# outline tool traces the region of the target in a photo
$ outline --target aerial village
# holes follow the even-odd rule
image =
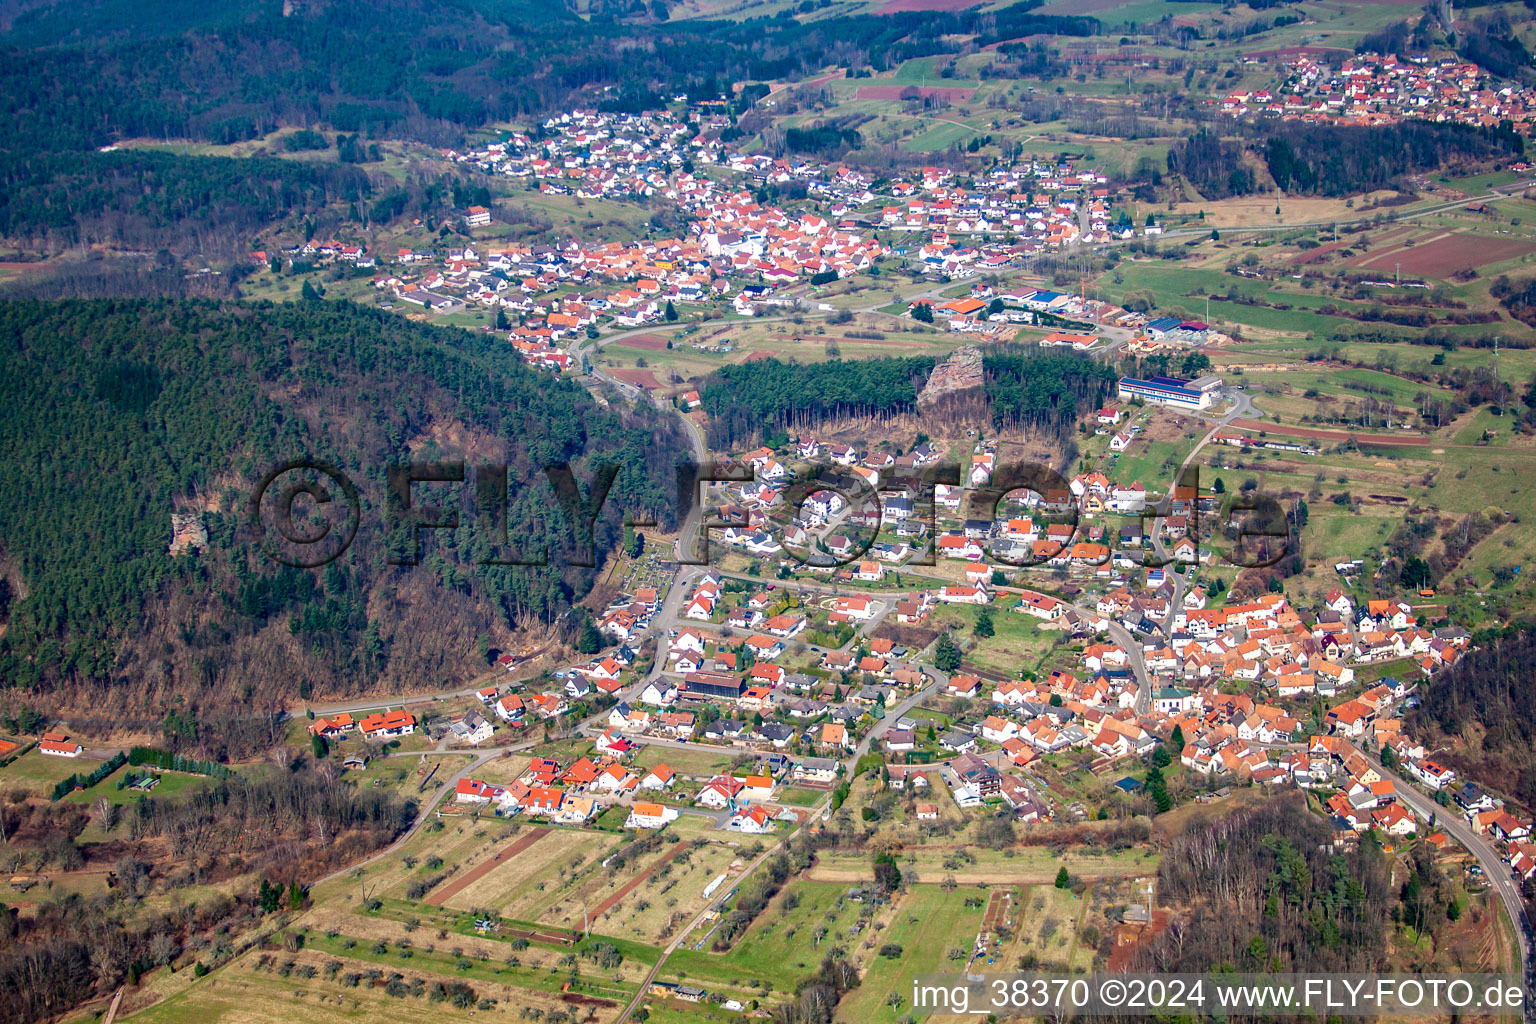
[[[691,305],[713,304],[737,317],[749,317],[815,300],[794,286],[822,284],[865,272],[896,255],[938,280],[957,280],[1021,265],[1032,256],[1073,246],[1162,233],[1155,221],[1136,228],[1113,210],[1106,177],[1090,169],[1026,159],[993,170],[962,186],[950,168],[926,167],[918,177],[875,184],[866,173],[838,164],[744,153],[690,135],[690,124],[671,111],[637,115],[578,111],[547,120],[537,141],[522,131],[476,151],[444,153],[445,158],[493,175],[536,182],[540,192],[590,199],[660,199],[689,219],[686,236],[610,242],[574,237],[564,245],[457,244],[441,251],[405,249],[384,255],[339,242],[309,241],[282,254],[287,258],[376,269],[372,285],[405,308],[444,314],[469,307],[498,310],[509,320],[508,340],[530,364],[555,371],[581,370],[580,345],[603,329],[625,330],[660,322]],[[1135,325],[1148,318],[1082,296],[1043,291],[1037,300],[1023,293],[1007,315],[940,310],[953,330],[986,331],[989,325],[1028,322],[1040,311]],[[799,186],[829,206],[827,216],[797,212],[753,198],[765,187]],[[466,229],[489,226],[493,211],[474,205],[462,212]],[[897,252],[876,238],[877,230],[920,238]],[[275,257],[262,250],[251,257],[262,264]],[[711,115],[700,109],[701,124],[710,125]]]
[[[1421,594],[1357,604],[1347,593],[1355,566],[1337,566],[1340,584],[1315,606],[1297,607],[1284,594],[1219,595],[1201,581],[1221,507],[1216,494],[1175,486],[1165,495],[1087,471],[1053,493],[1011,492],[992,519],[968,517],[966,496],[988,483],[996,454],[986,442],[973,447],[966,486],[890,492],[901,473],[953,454],[927,442],[898,457],[805,438],[739,455],[753,482],[711,486],[706,533],[728,556],[722,568],[661,565],[671,582],[627,591],[597,619],[603,651],[530,683],[510,681],[479,690],[474,708],[436,726],[450,745],[501,745],[579,708],[592,752],[568,761],[539,756],[510,783],[463,777],[445,814],[482,813],[581,825],[618,806],[626,829],[664,829],[682,813],[708,817],[718,829],[756,834],[807,821],[809,794],[826,794],[875,759],[892,789],[912,793],[918,822],[938,827],[937,787],[966,815],[1009,813],[1020,823],[1082,820],[1090,803],[1060,780],[1079,768],[1131,795],[1144,786],[1133,774],[1159,745],[1199,780],[1195,800],[1211,799],[1239,787],[1290,787],[1321,792],[1341,843],[1367,832],[1446,843],[1437,821],[1458,818],[1499,848],[1522,877],[1536,873],[1530,827],[1403,734],[1400,717],[1421,681],[1457,661],[1471,643],[1466,629],[1426,625]],[[816,492],[784,527],[781,484],[794,465],[826,459],[883,490],[877,511],[853,508],[831,491]],[[327,739],[399,737],[418,727],[409,710],[318,718],[310,729]],[[670,751],[720,753],[738,767],[704,775],[667,766]],[[1129,408],[1107,407],[1098,416],[1107,430],[1119,425]],[[787,552],[786,545],[833,555],[822,565]],[[1423,788],[1409,792],[1386,776],[1387,765]],[[848,533],[861,526],[874,535],[860,551]]]
[[[1194,800],[1214,800],[1240,786],[1321,791],[1339,843],[1370,833],[1445,845],[1449,819],[1487,840],[1522,878],[1536,876],[1531,827],[1403,734],[1401,718],[1421,681],[1458,661],[1472,643],[1468,631],[1426,610],[1425,594],[1359,602],[1350,594],[1358,565],[1340,564],[1338,588],[1301,606],[1278,592],[1235,595],[1205,578],[1226,522],[1219,493],[1082,471],[1059,490],[1009,492],[994,513],[971,510],[967,496],[988,485],[1000,454],[994,441],[863,448],[804,436],[730,457],[749,481],[709,487],[704,541],[727,558],[704,569],[661,561],[655,582],[626,592],[595,619],[604,645],[592,658],[514,682],[520,662],[504,655],[508,682],[479,690],[476,705],[431,726],[448,745],[495,746],[578,716],[591,752],[568,758],[537,756],[515,780],[462,777],[440,815],[490,815],[580,826],[620,812],[624,829],[659,830],[690,814],[725,832],[764,834],[805,824],[872,763],[889,789],[909,794],[918,828],[946,828],[943,806],[973,817],[1006,813],[1019,823],[1085,820],[1096,800],[1066,778],[1086,775],[1131,797],[1146,793],[1145,757],[1160,749],[1195,779]],[[606,330],[636,331],[703,303],[742,318],[816,302],[815,288],[898,257],[944,284],[975,278],[963,297],[913,300],[907,315],[963,333],[1011,335],[1020,324],[1061,326],[1038,343],[1094,354],[1117,327],[1127,354],[1200,349],[1224,341],[1208,324],[1037,287],[996,288],[980,276],[1056,250],[1161,234],[1154,218],[1138,226],[1114,211],[1104,176],[1069,164],[1022,160],[961,184],[942,166],[880,185],[848,166],[743,153],[698,137],[678,115],[572,112],[478,149],[444,155],[487,174],[535,181],[540,192],[592,199],[663,198],[689,220],[682,237],[520,246],[470,244],[377,257],[347,245],[307,243],[302,255],[377,267],[372,285],[398,302],[438,312],[473,306],[501,311],[507,340],[530,365],[558,372],[585,373],[583,347]],[[1302,57],[1281,94],[1233,94],[1222,106],[1238,116],[1524,120],[1524,91],[1494,90],[1467,68],[1365,55],[1334,71]],[[1231,395],[1219,377],[1125,379],[1089,424],[1116,454],[1135,444],[1151,407],[1201,417]],[[396,740],[423,725],[409,709],[317,717],[310,729],[324,739]],[[784,485],[808,464],[833,465],[879,500],[856,508],[828,489],[787,510]],[[1317,454],[1303,441],[1214,429],[1209,441],[1221,446]],[[796,185],[831,204],[827,215],[797,212],[759,198],[768,186]],[[942,459],[961,463],[961,484],[923,491],[905,482]],[[703,772],[667,765],[712,751],[734,767]],[[489,225],[491,210],[469,206],[465,227]],[[920,236],[898,252],[881,233]],[[678,396],[686,411],[701,407],[698,391]]]
[[[1386,55],[1368,52],[1346,58],[1334,66],[1306,54],[1289,63],[1285,77],[1277,89],[1246,90],[1227,95],[1220,103],[1222,111],[1235,116],[1360,125],[1381,125],[1409,119],[1492,127],[1508,121],[1517,133],[1529,136],[1536,109],[1536,90],[1517,82],[1500,82],[1481,67],[1450,58]]]

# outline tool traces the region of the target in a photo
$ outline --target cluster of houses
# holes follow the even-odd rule
[[[1057,567],[1113,585],[1142,570],[1145,549],[1159,542],[1173,563],[1207,563],[1213,554],[1199,545],[1197,518],[1220,510],[1222,495],[1177,485],[1163,498],[1137,480],[1119,484],[1097,469],[1080,473],[1064,487],[1008,490],[990,519],[969,518],[965,511],[967,491],[990,484],[998,462],[993,442],[977,443],[958,469],[964,485],[934,484],[921,480],[921,470],[945,458],[945,453],[925,442],[904,455],[821,442],[808,435],[776,449],[763,447],[737,455],[734,464],[751,478],[727,485],[715,483],[710,497],[712,540],[756,557],[785,558],[786,548],[803,566],[852,582],[879,582],[888,570],[926,555],[967,562],[964,584],[940,593],[940,600],[987,603],[983,590],[995,567],[985,564],[989,556],[1007,570],[1024,564]],[[814,472],[842,477],[839,489],[812,492],[795,511],[784,507],[785,494],[808,464]],[[1096,417],[1105,430],[1122,424],[1123,410],[1106,406]],[[844,534],[867,528],[880,531],[865,548]],[[1165,513],[1155,517],[1155,533],[1144,530],[1146,510],[1156,503]],[[1127,424],[1115,440],[1134,438],[1138,428]],[[709,619],[709,607],[691,608],[692,618]],[[1166,575],[1156,568],[1147,577],[1156,587]],[[1126,516],[1124,521],[1100,520],[1101,515]]]
[[[501,817],[520,815],[568,825],[582,825],[615,803],[628,807],[625,828],[648,830],[660,829],[680,817],[679,803],[690,798],[682,794],[678,774],[663,762],[649,769],[628,766],[625,761],[637,748],[607,734],[598,741],[598,754],[563,765],[552,758],[536,757],[512,783],[503,786],[467,776],[456,782],[454,803],[471,808],[488,808]],[[697,807],[724,812],[723,823],[730,830],[748,833],[773,832],[783,820],[798,820],[794,813],[769,804],[790,767],[788,760],[778,757],[762,773],[742,775],[717,774],[701,784],[690,800]]]
[[[509,332],[509,341],[532,366],[574,370],[567,351],[572,341],[594,335],[601,323],[627,328],[663,321],[668,308],[721,300],[733,294],[733,310],[746,317],[778,302],[772,290],[811,278],[848,276],[870,268],[888,250],[854,223],[757,203],[749,192],[724,192],[709,178],[681,175],[679,185],[696,185],[708,195],[684,237],[608,243],[573,239],[565,245],[468,245],[433,254],[401,249],[393,266],[374,275],[373,284],[405,303],[440,311],[471,304],[500,310],[518,322]]]
[[[1064,163],[1025,159],[959,183],[950,168],[926,167],[911,179],[877,184],[865,171],[834,163],[736,152],[719,134],[732,123],[724,108],[705,103],[686,114],[662,109],[638,114],[576,110],[548,119],[532,132],[512,132],[500,140],[466,152],[446,150],[443,157],[492,175],[535,181],[542,192],[583,198],[670,203],[690,222],[681,237],[620,242],[572,239],[563,246],[485,242],[426,251],[402,247],[384,261],[349,243],[308,241],[285,252],[291,259],[379,268],[371,283],[403,304],[442,313],[470,305],[499,310],[516,321],[508,340],[529,365],[555,371],[581,371],[571,345],[608,324],[626,328],[662,321],[678,305],[731,300],[733,311],[746,317],[791,301],[774,295],[776,289],[810,280],[817,283],[866,271],[894,252],[875,238],[875,229],[923,232],[926,242],[898,253],[935,275],[963,278],[1002,270],[1048,248],[1108,242],[1134,233],[1127,220],[1111,223],[1110,191],[1104,175]],[[1012,306],[998,315],[943,309],[952,330],[987,333],[1049,313],[1138,327],[1146,317],[1079,296],[1042,290],[1001,297]],[[826,204],[826,216],[760,203],[755,198],[766,185],[793,185]],[[467,229],[488,227],[496,212],[475,204],[461,214]],[[738,177],[704,174],[700,167],[732,170]],[[266,251],[250,254],[253,262],[268,262]],[[966,302],[991,299],[990,290]]]
[[[1171,613],[1171,635],[1142,653],[1150,674],[1198,684],[1225,678],[1239,683],[1257,682],[1283,699],[1326,698],[1354,683],[1354,664],[1413,658],[1426,675],[1455,662],[1471,641],[1469,634],[1460,627],[1423,628],[1406,601],[1373,600],[1356,612],[1347,595],[1335,589],[1306,621],[1282,594],[1262,594],[1250,601],[1211,608],[1203,607],[1207,597],[1201,588],[1190,588],[1177,607],[1170,607],[1169,593],[1136,593],[1124,587],[1099,597],[1094,607],[1100,616],[1136,627],[1147,618],[1161,623]],[[1345,709],[1337,727],[1352,730],[1355,722]]]
[[[1143,534],[1141,518],[1115,526],[1090,521],[1078,528],[1051,519],[1077,511],[1137,515],[1150,498],[1140,484],[1118,485],[1096,470],[1079,474],[1057,493],[1012,492],[994,520],[962,519],[963,487],[937,487],[934,547],[939,558],[965,562],[963,580],[897,601],[893,611],[897,624],[919,624],[936,603],[991,603],[997,553],[1075,568],[1110,582],[1110,589],[1078,603],[1026,590],[1010,608],[1088,640],[1118,623],[1139,637],[1135,673],[1130,652],[1114,643],[1089,642],[1079,665],[1041,681],[987,683],[962,675],[949,683],[952,695],[992,699],[994,714],[942,737],[941,750],[963,754],[979,743],[996,743],[1019,768],[1041,754],[1087,747],[1106,759],[1140,752],[1182,730],[1182,757],[1200,772],[1276,783],[1293,778],[1292,765],[1273,762],[1263,747],[1298,735],[1291,702],[1325,700],[1354,691],[1358,665],[1409,659],[1426,675],[1456,662],[1471,640],[1461,627],[1424,627],[1407,600],[1372,600],[1357,608],[1341,589],[1329,593],[1319,607],[1303,612],[1278,593],[1209,608],[1207,591],[1164,569],[1143,567],[1139,554],[1153,538]],[[731,494],[745,527],[765,534],[787,460],[826,457],[877,477],[892,470],[893,456],[822,445],[806,437],[785,454],[763,448],[740,457],[759,477]],[[749,678],[741,678],[732,654],[707,656],[706,638],[683,631],[669,655],[700,693],[733,701],[757,685],[786,689],[776,676],[777,643],[765,644]],[[1386,680],[1328,708],[1324,724],[1331,734],[1351,740],[1392,725],[1407,684]],[[1198,513],[1215,513],[1220,496],[1180,486],[1156,521],[1157,539],[1177,563],[1204,560],[1192,536]],[[884,495],[879,523],[892,531],[901,526],[920,551],[926,530],[907,495]],[[859,719],[851,716],[799,737],[812,747],[831,751],[851,742]],[[719,580],[706,575],[685,612],[699,621],[718,621]],[[765,591],[730,611],[729,625],[756,630],[776,598]],[[823,669],[847,673],[878,671],[883,660],[839,651],[824,655]],[[1272,703],[1233,705],[1217,689],[1222,682],[1258,686]],[[995,454],[980,444],[971,455],[970,485],[985,484],[994,470]],[[856,623],[871,614],[875,598],[853,595],[839,599],[836,614]],[[850,578],[879,579],[883,546],[875,544],[869,562],[856,561],[840,570]],[[886,750],[897,755],[916,748],[908,731],[898,726],[886,738]],[[812,526],[839,510],[830,504],[799,526]],[[1109,407],[1099,417],[1106,426],[1118,426],[1122,413]],[[929,446],[909,464],[940,457]],[[769,707],[756,692],[749,699],[754,709]],[[746,740],[778,739],[743,730]]]
[[[677,817],[677,809],[660,805],[656,798],[676,786],[677,774],[663,762],[650,769],[630,768],[623,762],[635,749],[632,744],[599,743],[597,757],[582,757],[567,765],[545,757],[535,758],[511,784],[503,786],[468,777],[457,780],[455,795],[456,804],[490,808],[503,817],[519,814],[563,824],[581,824],[592,819],[605,807],[620,799],[627,801],[632,812],[626,828],[660,828]]]
[[[297,263],[307,263],[319,266],[327,266],[340,263],[366,269],[376,266],[376,258],[361,245],[334,241],[309,240],[278,250],[254,250],[248,254],[249,262],[265,266],[275,259],[286,260],[290,265]]]
[[[1300,787],[1333,789],[1326,804],[1337,830],[1356,833],[1376,830],[1387,836],[1413,836],[1434,823],[1421,822],[1415,809],[1403,799],[1395,783],[1378,772],[1349,739],[1338,735],[1312,737],[1305,752],[1292,752],[1286,765]],[[1517,878],[1528,879],[1536,875],[1536,844],[1531,843],[1532,822],[1520,818],[1472,783],[1459,780],[1455,771],[1426,756],[1423,749],[1402,734],[1399,719],[1377,723],[1375,739],[1384,750],[1393,750],[1407,774],[1444,797],[1444,814],[1462,816],[1473,831],[1486,839],[1503,855]],[[1443,832],[1431,832],[1424,838],[1437,847],[1446,842]]]
[[[1084,242],[1101,243],[1129,236],[1125,222],[1111,224],[1111,195],[1104,175],[1063,162],[1026,161],[997,167],[962,187],[947,168],[926,167],[917,183],[898,179],[887,186],[888,200],[876,215],[882,228],[928,232],[929,240],[914,253],[929,273],[956,278],[1001,271],[1040,252]]]
[[[341,739],[355,733],[366,740],[387,740],[412,735],[416,730],[418,722],[415,715],[403,709],[389,709],[368,714],[359,719],[347,712],[316,718],[310,723],[309,732],[313,735],[329,740]]]
[[[1137,651],[1097,639],[1082,647],[1080,671],[1057,670],[1041,680],[988,681],[962,673],[948,680],[947,695],[990,702],[989,712],[981,722],[954,728],[938,739],[942,751],[968,754],[984,744],[995,744],[1012,764],[1022,768],[1039,756],[1086,747],[1103,759],[1142,754],[1158,743],[1179,739],[1181,763],[1202,774],[1273,784],[1303,780],[1339,786],[1337,774],[1300,756],[1274,759],[1266,746],[1298,741],[1304,733],[1292,702],[1332,696],[1356,688],[1354,664],[1371,661],[1383,642],[1376,634],[1391,631],[1403,657],[1423,648],[1425,671],[1453,662],[1470,640],[1462,629],[1419,630],[1406,602],[1376,601],[1341,621],[1339,593],[1305,623],[1283,595],[1267,594],[1254,600],[1213,609],[1171,606],[1167,594],[1136,594],[1124,589],[1105,595],[1081,625],[1080,634],[1093,638],[1112,621],[1172,618],[1170,637],[1151,629]],[[1322,720],[1330,739],[1346,744],[1365,738],[1396,751],[1406,770],[1422,778],[1444,779],[1446,774],[1403,738],[1398,712],[1410,689],[1407,683],[1388,677],[1329,708]],[[1046,595],[1025,593],[1018,610],[1044,618],[1065,616],[1064,602]],[[1275,703],[1219,691],[1217,683],[1259,683]],[[912,733],[899,727],[885,736],[885,748],[894,755],[915,749]],[[1151,692],[1142,696],[1132,657],[1139,659]]]
[[[575,110],[546,119],[532,134],[519,130],[496,142],[464,152],[445,150],[444,157],[488,174],[539,182],[541,188],[553,194],[568,194],[590,199],[646,200],[668,193],[672,175],[688,161],[714,162],[714,151],[708,141],[690,137],[688,124],[667,110],[639,114]]]
[[[1081,473],[1065,488],[1008,491],[993,520],[962,517],[966,489],[988,485],[996,468],[996,449],[991,443],[977,444],[962,472],[967,486],[932,485],[932,509],[919,500],[918,470],[940,460],[943,453],[926,443],[899,457],[883,451],[862,452],[848,445],[825,445],[808,436],[779,451],[761,447],[738,456],[736,462],[753,477],[714,497],[712,522],[722,526],[714,539],[751,555],[776,558],[784,549],[809,550],[813,543],[831,557],[818,562],[816,550],[807,557],[810,569],[833,569],[840,578],[860,582],[880,581],[888,566],[899,566],[932,549],[937,558],[968,562],[965,584],[940,592],[939,600],[986,604],[985,585],[993,570],[982,562],[989,555],[1005,563],[1071,567],[1106,578],[1141,565],[1138,553],[1151,539],[1142,535],[1140,519],[1117,528],[1095,522],[1071,523],[1075,512],[1136,515],[1149,505],[1149,493],[1141,483],[1114,484],[1100,472]],[[1191,563],[1208,557],[1188,535],[1193,514],[1216,510],[1218,496],[1177,487],[1159,527],[1176,560]],[[842,467],[852,494],[866,492],[872,497],[850,508],[842,495],[831,489],[810,494],[791,518],[782,507],[786,486],[795,476],[798,462]],[[883,534],[855,561],[854,541],[829,527],[880,528]],[[707,598],[689,606],[689,617],[708,620],[712,606]],[[1101,413],[1112,424],[1120,420],[1118,409]]]
[[[734,311],[747,316],[775,302],[772,288],[864,271],[891,252],[872,237],[872,228],[923,232],[928,241],[902,253],[935,274],[961,278],[1005,269],[1043,250],[1084,242],[1105,243],[1133,232],[1125,221],[1111,225],[1110,192],[1104,175],[1064,163],[1027,160],[994,169],[962,186],[949,168],[925,167],[918,176],[876,185],[866,172],[840,164],[736,152],[718,136],[731,121],[719,108],[697,107],[697,131],[685,115],[663,110],[634,114],[577,110],[548,119],[534,133],[518,132],[469,152],[446,151],[445,157],[490,174],[537,181],[542,192],[619,200],[665,200],[692,220],[686,237],[632,243],[571,243],[562,248],[543,245],[455,249],[439,254],[400,250],[391,272],[377,275],[374,283],[405,302],[437,310],[473,303],[515,313],[520,321],[511,338],[531,364],[556,369],[572,369],[562,345],[607,320],[630,327],[659,320],[667,305],[722,299],[735,291]],[[1064,294],[1043,291],[1018,298],[1017,308],[993,319],[1025,323],[1034,311],[1102,317],[1109,307]],[[766,185],[803,185],[808,196],[827,202],[828,217],[757,204],[753,192]],[[462,219],[471,229],[489,224],[494,212],[479,206],[468,209]],[[989,330],[982,318],[961,314],[949,320],[955,330]],[[699,166],[721,167],[742,176],[734,181],[697,172]]]
[[[1508,120],[1521,135],[1528,135],[1536,107],[1536,91],[1517,82],[1500,82],[1478,65],[1447,57],[1361,53],[1346,58],[1335,66],[1308,54],[1289,63],[1286,76],[1276,91],[1262,90],[1233,92],[1220,102],[1222,111],[1238,116],[1356,125],[1382,125],[1410,119],[1493,127]]]

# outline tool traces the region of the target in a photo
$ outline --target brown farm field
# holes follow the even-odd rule
[[[662,386],[651,370],[640,368],[634,369],[612,369],[608,371],[609,375],[623,382],[649,390],[658,389]]]
[[[1536,243],[1518,238],[1502,238],[1452,232],[1412,246],[1395,246],[1354,257],[1347,262],[1356,268],[1399,269],[1404,273],[1419,277],[1443,279],[1460,272],[1526,255],[1536,250]]]

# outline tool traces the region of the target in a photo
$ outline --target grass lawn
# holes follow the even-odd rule
[[[408,985],[415,979],[468,982],[479,997],[495,999],[503,1013],[511,1007],[535,1006],[548,1012],[560,1006],[559,989],[566,976],[563,972],[513,967],[497,960],[471,961],[462,968],[448,950],[427,953],[422,942],[405,959],[394,949],[375,955],[366,941],[344,950],[341,937],[334,940],[311,933],[312,942],[301,953],[280,955],[270,969],[259,969],[255,953],[171,993],[165,1000],[130,1017],[148,1024],[196,1024],[203,1021],[228,1020],[281,1024],[298,1019],[313,1024],[347,1024],[360,1020],[386,1020],[415,1024],[477,1020],[474,1006],[460,1010],[447,1001],[434,1002],[422,995],[391,996],[380,986],[345,984],[346,974],[382,970],[385,978],[397,971]],[[591,994],[623,1003],[635,992],[635,983],[614,983],[589,970],[581,985]],[[167,990],[176,988],[170,981],[191,980],[190,968],[168,978]],[[325,966],[333,960],[341,965],[334,977],[329,977]],[[291,960],[297,968],[285,976],[278,969]],[[314,976],[305,978],[298,968],[314,968]]]
[[[774,794],[774,802],[797,807],[811,807],[826,795],[824,791],[794,787],[782,787]]]
[[[531,964],[514,966],[496,959],[455,954],[454,947],[435,947],[430,933],[419,940],[387,942],[383,952],[370,941],[359,941],[349,948],[347,935],[334,938],[311,932],[305,944],[315,952],[374,964],[403,973],[464,979],[472,984],[502,985],[544,993],[558,993],[569,975],[535,968]],[[580,986],[591,994],[607,998],[618,998],[634,992],[635,985],[626,981],[615,981],[610,973],[588,971]],[[474,948],[466,942],[460,949]],[[409,952],[410,956],[401,956],[402,950]]]
[[[903,143],[905,148],[913,152],[930,152],[951,147],[954,143],[969,139],[977,134],[974,130],[954,123],[940,122]]]
[[[1178,465],[1191,446],[1185,441],[1147,441],[1138,437],[1125,452],[1111,455],[1111,463],[1104,468],[1107,476],[1119,483],[1141,482],[1148,490],[1165,491],[1171,486]]]
[[[643,774],[640,769],[650,770],[663,763],[675,772],[685,775],[712,776],[721,773],[733,763],[739,753],[706,746],[685,748],[654,744],[642,744],[641,749],[634,757],[633,764],[637,774]]]
[[[590,755],[595,750],[592,741],[578,737],[572,739],[543,743],[528,750],[529,757],[542,757],[554,759],[564,767],[585,756]]]
[[[834,1020],[856,1024],[871,1022],[893,1022],[908,1012],[905,1002],[894,1008],[887,1001],[892,991],[910,998],[912,976],[922,973],[962,970],[966,959],[950,960],[951,953],[958,949],[969,955],[983,919],[988,890],[962,886],[951,890],[927,886],[915,888],[902,895],[893,910],[893,921],[875,938],[876,945],[895,944],[902,948],[901,957],[893,959],[873,955],[862,984],[847,995],[839,1006]],[[968,900],[974,903],[979,894],[983,906],[966,906]]]
[[[101,765],[100,761],[82,758],[69,758],[43,754],[35,748],[0,770],[0,787],[7,789],[24,789],[33,793],[48,795],[57,783],[75,774],[87,775]]]
[[[597,828],[607,830],[621,830],[628,815],[628,808],[621,805],[616,804],[609,807],[598,816],[594,823]]]
[[[826,949],[852,926],[868,905],[845,900],[848,883],[828,884],[797,880],[787,884],[728,953],[721,954],[680,948],[670,957],[663,971],[666,980],[689,981],[706,987],[717,986],[746,993],[760,980],[769,982],[773,990],[783,993],[792,989],[797,981],[814,972]]]
[[[98,784],[87,789],[73,792],[63,797],[64,801],[92,806],[102,797],[119,806],[142,799],[147,795],[144,791],[118,787],[117,783],[125,778],[127,772],[132,771],[137,775],[143,775],[147,769],[124,766]],[[191,788],[210,781],[203,776],[172,772],[150,772],[160,780],[149,793],[158,798],[175,796]]]
[[[1036,619],[1007,609],[1001,601],[991,606],[995,635],[984,639],[975,637],[973,630],[979,611],[976,607],[955,605],[942,606],[932,614],[934,626],[951,625],[965,638],[964,659],[982,669],[1012,677],[1023,671],[1035,670],[1048,654],[1061,634],[1058,630],[1041,629]]]

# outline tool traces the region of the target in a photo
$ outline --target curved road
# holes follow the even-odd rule
[[[1386,768],[1374,757],[1361,751],[1366,759],[1381,777],[1393,782],[1399,797],[1427,822],[1433,814],[1438,829],[1450,834],[1477,859],[1487,880],[1503,903],[1517,937],[1521,969],[1527,993],[1536,992],[1532,973],[1530,932],[1531,924],[1526,914],[1519,886],[1514,880],[1511,870],[1485,838],[1479,835],[1451,808],[1442,807],[1401,776]],[[1525,1009],[1526,1020],[1531,1020],[1534,1010],[1528,1002]]]

